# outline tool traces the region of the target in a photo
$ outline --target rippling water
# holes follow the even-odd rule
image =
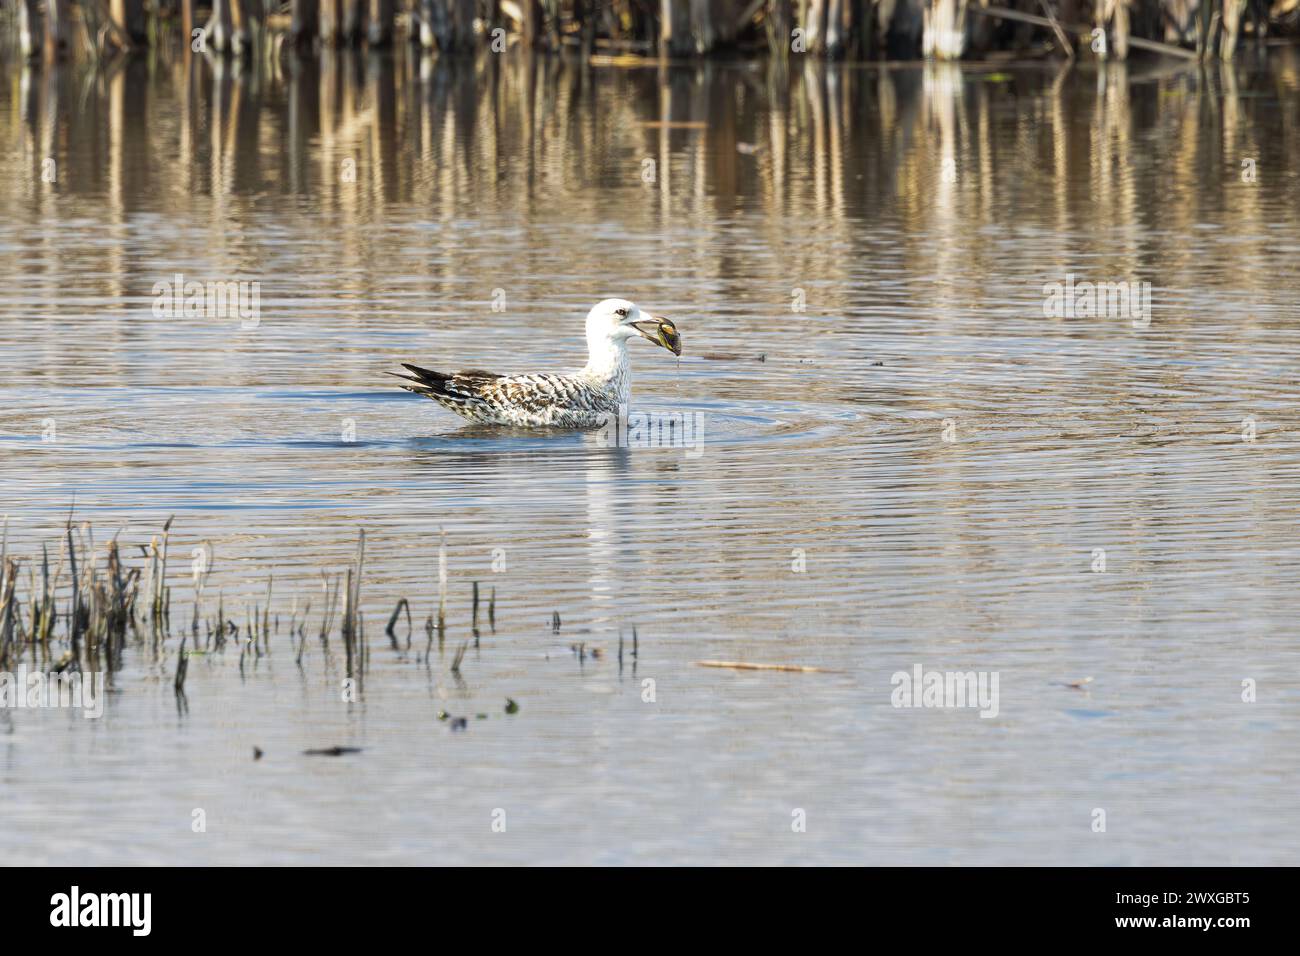
[[[0,476],[10,555],[56,554],[68,510],[136,550],[173,514],[173,616],[189,620],[191,550],[209,543],[216,557],[204,614],[221,598],[237,622],[273,581],[281,626],[267,656],[241,669],[237,649],[191,658],[186,715],[170,691],[180,636],[129,646],[99,721],[59,711],[0,711],[1,845],[34,862],[443,862],[1296,863],[1300,464],[1297,417],[1300,57],[1284,51],[1222,70],[1135,63],[1110,69],[724,66],[583,69],[571,63],[490,58],[476,66],[395,58],[341,58],[243,73],[202,61],[0,73],[0,265]],[[678,322],[686,353],[634,347],[634,409],[700,415],[699,448],[607,448],[597,435],[483,431],[395,387],[383,373],[402,362],[511,371],[580,366],[584,310],[605,295],[626,295]],[[350,562],[359,527],[367,530],[364,606],[373,664],[358,702],[340,702],[341,647],[311,641],[298,668],[286,629],[293,601],[319,627],[322,575]],[[891,707],[892,674],[922,668],[998,673],[999,713]],[[155,285],[180,273],[188,280],[259,282],[259,321],[155,316]],[[1150,282],[1150,319],[1044,316],[1044,283]],[[446,643],[425,657],[424,621],[436,609],[439,529],[446,531],[450,583]],[[829,673],[744,672],[695,667],[702,658],[811,665]],[[390,644],[382,625],[403,596],[415,612],[415,637]],[[495,623],[471,640],[470,591],[495,592]],[[337,744],[363,748],[337,760],[300,753]],[[462,733],[436,718],[439,710],[471,718]],[[469,638],[459,680],[449,662]]]

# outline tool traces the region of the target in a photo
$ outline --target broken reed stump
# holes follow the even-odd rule
[[[174,516],[170,516],[164,525],[161,540],[156,536],[152,537],[148,553],[150,559],[148,585],[151,600],[150,607],[150,619],[155,628],[162,628],[169,616],[169,593],[166,586],[167,560],[170,531]],[[76,573],[74,564],[74,587]]]
[[[188,658],[186,653],[188,637],[183,637],[181,643],[178,653],[178,657],[174,680],[174,691],[177,696],[184,696],[184,687],[188,669]]]
[[[406,616],[407,630],[405,645],[409,650],[413,628],[411,614],[408,600],[402,597],[399,601],[391,615],[386,628],[386,633],[389,638],[394,650],[399,650],[399,643],[395,631],[395,627],[400,615],[404,612]]]
[[[8,669],[11,651],[15,644],[14,635],[16,617],[16,590],[18,574],[18,561],[0,555],[0,668]]]
[[[74,659],[80,658],[79,647],[80,627],[81,617],[80,590],[76,558],[76,547],[72,534],[71,511],[65,529],[70,568],[72,592],[71,611],[69,618],[69,638]]]
[[[446,540],[445,530],[440,529],[440,538],[438,564],[439,596],[438,627],[440,635],[445,631],[445,618],[448,578]]]
[[[361,651],[361,621],[359,608],[361,579],[364,562],[365,532],[362,528],[358,536],[358,543],[354,566],[347,570],[347,580],[342,627],[342,636],[345,646],[347,672],[349,676],[357,675],[364,664],[364,657]]]

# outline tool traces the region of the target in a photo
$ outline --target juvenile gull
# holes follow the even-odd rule
[[[586,367],[571,374],[539,373],[506,376],[477,369],[446,373],[401,363],[410,374],[392,373],[405,381],[401,388],[430,398],[472,422],[503,425],[587,428],[600,426],[630,398],[630,373],[626,341],[639,335],[680,356],[680,335],[668,318],[647,313],[628,300],[615,298],[602,301],[587,314],[586,329],[589,357]]]

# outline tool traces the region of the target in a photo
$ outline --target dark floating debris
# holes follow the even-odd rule
[[[329,748],[309,749],[302,751],[303,755],[312,756],[328,756],[335,757],[362,752],[362,748],[345,746],[334,746]]]
[[[258,746],[254,746],[253,751],[253,757],[254,761],[259,760],[263,757],[264,753]]]
[[[1054,682],[1059,686],[1075,689],[1083,689],[1094,681],[1093,677],[1089,676],[1077,680],[1060,682]]]
[[[520,708],[517,702],[511,698],[507,698],[504,710],[506,714],[515,714],[519,712]]]
[[[463,717],[457,717],[451,719],[450,727],[453,732],[462,731],[466,730],[468,725],[467,719]]]
[[[588,658],[598,661],[604,659],[604,652],[602,648],[598,646],[593,646],[589,647],[586,642],[575,643],[570,645],[571,652],[578,657],[580,662],[584,662]]]

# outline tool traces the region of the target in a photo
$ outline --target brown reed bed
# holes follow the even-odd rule
[[[634,66],[651,56],[683,61],[708,56],[767,55],[784,61],[803,55],[833,59],[914,59],[923,55],[943,59],[1005,52],[1073,58],[1094,53],[1124,59],[1130,46],[1161,51],[1194,50],[1192,56],[1231,58],[1248,37],[1261,44],[1267,36],[1295,35],[1296,5],[1290,0],[1264,4],[1233,0],[1210,0],[1191,12],[1176,0],[1136,0],[1119,6],[1074,0],[999,6],[969,4],[966,0],[900,0],[889,5],[845,0],[657,0],[325,0],[290,0],[287,9],[254,0],[123,0],[77,0],[41,5],[34,0],[17,0],[18,48],[29,58],[59,59],[79,50],[97,59],[165,47],[187,56],[198,52],[249,59],[278,55],[282,48],[308,58],[329,47],[383,49],[400,43],[461,58],[512,48],[580,56],[601,66]],[[1092,39],[1096,28],[1108,33],[1111,43],[1097,48]]]

